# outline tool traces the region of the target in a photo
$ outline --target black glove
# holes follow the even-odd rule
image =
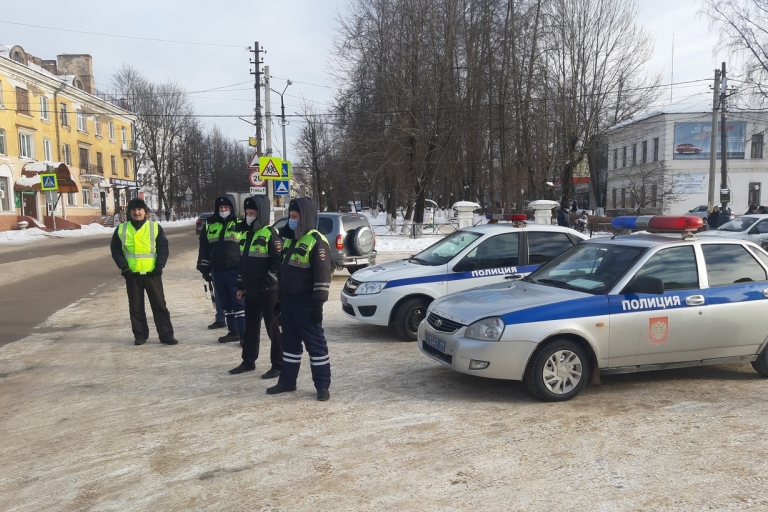
[[[322,323],[323,315],[323,304],[313,304],[310,318],[311,322],[318,325]]]
[[[157,266],[152,270],[151,275],[156,276],[162,276],[163,268],[159,266]]]
[[[126,279],[132,275],[132,270],[131,272],[130,268],[123,268],[125,269],[121,269],[121,275]]]
[[[281,302],[279,301],[277,301],[274,306],[273,308],[273,312],[276,317],[279,317],[281,312]]]
[[[263,281],[264,285],[265,288],[269,288],[274,286],[278,284],[278,280],[276,275],[275,274],[271,272],[267,272],[265,276]]]
[[[203,279],[208,282],[212,282],[212,277],[209,271],[203,271],[202,274]]]

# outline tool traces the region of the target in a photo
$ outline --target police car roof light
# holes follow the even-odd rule
[[[703,226],[703,220],[695,216],[621,216],[613,219],[611,224],[614,228],[623,229],[651,229],[665,231],[684,231],[697,230]]]

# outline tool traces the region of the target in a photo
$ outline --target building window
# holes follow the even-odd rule
[[[637,163],[637,145],[635,142],[632,147],[632,165],[636,165]]]
[[[63,146],[63,150],[64,162],[67,166],[72,166],[71,149],[69,144],[64,144]]]
[[[76,112],[77,122],[77,127],[79,131],[85,132],[86,130],[86,123],[84,114],[82,110],[77,108]]]
[[[659,161],[659,138],[654,138],[653,141],[653,161],[655,162]]]
[[[748,199],[748,203],[750,206],[755,205],[761,205],[761,182],[749,182]]]
[[[125,177],[129,177],[130,175],[130,169],[129,160],[124,158],[123,160],[124,166],[124,175]]]
[[[109,139],[112,141],[116,140],[115,139],[115,133],[114,126],[114,122],[110,120],[109,123]]]
[[[98,115],[97,114],[94,118],[95,131],[95,135],[99,137],[101,136],[100,119]]]
[[[5,155],[7,154],[6,142],[5,135],[5,131],[4,129],[0,129],[0,154]]]
[[[41,119],[45,120],[49,120],[49,105],[48,98],[45,96],[41,96],[40,100],[41,114]]]
[[[79,168],[89,174],[91,174],[90,170],[88,148],[79,147]]]
[[[651,206],[655,208],[657,207],[658,187],[655,183],[651,187],[651,195],[652,193],[651,202]]]
[[[33,138],[31,134],[19,133],[19,150],[21,158],[33,159],[34,157]]]
[[[622,167],[626,167],[627,165],[627,147],[625,146],[623,147],[622,156]]]
[[[82,190],[82,195],[83,205],[90,205],[91,203],[91,188],[87,187],[83,187]]]
[[[28,91],[22,88],[16,87],[17,112],[29,115],[29,100]]]
[[[44,153],[44,160],[47,162],[51,162],[53,161],[52,156],[52,148],[51,141],[47,139],[43,139]]]
[[[648,146],[647,141],[643,141],[642,144],[642,149],[641,162],[643,163],[647,163],[648,150]]]
[[[63,103],[60,104],[61,125],[65,127],[69,126],[67,109],[67,105]]]
[[[0,211],[10,211],[10,202],[12,195],[8,177],[0,177]]]
[[[613,156],[613,168],[614,170],[618,168],[618,149],[614,149]]]
[[[103,156],[101,152],[97,152],[96,155],[97,163],[96,161],[97,168],[97,172],[100,176],[104,174],[103,163]]]
[[[116,161],[116,157],[114,156],[112,156],[110,157],[111,161],[111,171],[112,175],[117,175]]]
[[[4,82],[0,81],[0,107],[4,106],[3,95],[3,83]]]
[[[617,189],[613,188],[612,191],[612,206],[613,208],[617,208]]]
[[[67,203],[68,206],[77,206],[77,194],[75,193],[66,193]]]
[[[763,159],[763,134],[755,134],[752,136],[751,147],[751,159]],[[749,203],[752,204],[759,204],[757,203]]]
[[[622,209],[626,208],[626,190],[625,188],[621,188],[621,207]]]

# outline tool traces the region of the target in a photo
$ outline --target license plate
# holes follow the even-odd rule
[[[367,264],[369,263],[369,260],[366,258],[362,259],[359,259],[354,261],[355,266],[356,265]]]
[[[348,301],[346,297],[342,294],[341,297],[341,301],[343,306],[347,306],[348,305]]]
[[[446,342],[445,341],[434,336],[429,333],[425,333],[426,338],[425,338],[424,342],[429,345],[441,352],[445,353],[445,346]]]

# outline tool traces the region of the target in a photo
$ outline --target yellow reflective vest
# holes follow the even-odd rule
[[[119,236],[122,243],[122,249],[130,269],[134,273],[146,274],[154,271],[157,255],[157,249],[156,249],[159,226],[157,222],[151,221],[146,221],[137,232],[131,222],[122,223],[119,229]]]

